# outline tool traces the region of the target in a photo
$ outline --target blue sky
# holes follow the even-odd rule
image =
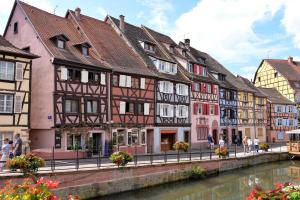
[[[121,14],[125,15],[125,20],[130,23],[137,25],[143,24],[156,30],[169,35],[176,41],[182,40],[185,38],[191,38],[191,45],[210,54],[218,60],[235,74],[239,74],[250,79],[252,78],[258,65],[263,58],[278,58],[285,59],[289,56],[293,56],[296,60],[300,60],[300,15],[298,9],[300,6],[300,1],[292,0],[253,0],[251,1],[243,0],[154,0],[24,0],[25,2],[53,13],[55,8],[55,14],[64,16],[67,9],[75,9],[78,5],[84,14],[101,19],[103,19],[107,13],[117,18]],[[0,33],[2,34],[13,4],[14,0],[1,0],[0,15]]]

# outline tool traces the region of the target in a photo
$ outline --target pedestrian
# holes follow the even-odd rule
[[[246,137],[248,138],[247,141],[248,149],[248,153],[252,151],[252,146],[253,144],[251,139],[249,138],[251,137]]]
[[[210,134],[208,136],[208,147],[211,149],[213,149],[214,145],[214,140]]]
[[[219,145],[220,147],[224,147],[225,143],[222,137],[221,138],[219,141]]]
[[[242,141],[242,142],[244,149],[244,153],[245,155],[247,151],[248,153],[248,145],[247,140],[247,136],[245,136]]]
[[[9,144],[10,149],[9,150],[9,157],[11,160],[14,156],[13,152],[14,148],[13,142],[11,139],[8,144]]]
[[[20,156],[22,153],[22,138],[21,140],[20,135],[18,132],[15,136],[16,141],[14,146],[14,150],[13,153],[14,151],[14,156]]]
[[[9,159],[9,139],[7,138],[5,138],[3,142],[4,142],[4,144],[1,149],[2,151],[2,155],[0,161],[1,161],[0,166],[0,171],[3,171],[4,167]]]
[[[257,153],[258,153],[259,147],[259,139],[256,137],[254,140],[254,147]]]

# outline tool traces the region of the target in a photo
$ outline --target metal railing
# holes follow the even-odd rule
[[[143,154],[138,153],[137,146],[134,147],[134,151],[132,156],[133,160],[126,166],[131,166],[135,167],[139,166],[148,165],[164,164],[173,163],[187,162],[198,161],[204,161],[235,158],[240,157],[251,156],[264,153],[272,152],[286,152],[287,150],[286,143],[273,143],[269,145],[270,147],[268,152],[266,152],[258,151],[260,152],[252,151],[249,153],[244,153],[243,146],[232,145],[230,146],[226,146],[228,150],[228,156],[223,158],[215,154],[215,149],[190,149],[186,152],[180,151],[167,151],[159,153],[153,153],[152,146],[149,153]],[[113,168],[117,166],[109,159],[109,155],[113,152],[108,152],[108,155],[103,155],[102,148],[100,145],[97,149],[92,149],[93,154],[92,156],[88,155],[85,151],[79,149],[73,150],[73,158],[58,158],[59,152],[53,147],[50,153],[48,150],[48,156],[46,160],[46,166],[39,169],[39,172],[70,171],[68,170],[75,171],[92,169],[96,169]],[[0,174],[11,173],[17,173],[18,171],[3,170]],[[0,160],[0,164],[6,163]],[[51,153],[51,157],[49,156]]]

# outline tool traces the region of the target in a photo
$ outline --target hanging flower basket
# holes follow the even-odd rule
[[[176,142],[173,146],[173,149],[178,150],[176,151],[180,150],[184,150],[182,151],[187,152],[189,148],[189,144],[187,142],[181,141]]]
[[[224,158],[228,156],[229,154],[229,152],[227,148],[225,147],[220,147],[216,149],[215,150],[215,154],[216,154],[221,157]]]
[[[118,151],[111,154],[111,156],[109,158],[111,161],[119,167],[121,166],[122,167],[126,166],[127,164],[133,160],[133,159],[132,155],[127,152],[123,151]]]

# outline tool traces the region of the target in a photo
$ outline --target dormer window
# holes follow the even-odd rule
[[[144,42],[144,49],[148,51],[154,52],[155,50],[155,45],[152,43],[148,42]]]
[[[65,49],[66,47],[66,42],[69,41],[68,37],[63,34],[59,34],[61,35],[56,35],[50,38],[55,44],[57,48],[58,47],[60,49]]]
[[[89,54],[88,47],[84,47],[83,45],[82,49],[82,53],[84,56],[88,56]]]
[[[187,57],[187,51],[186,50],[182,50],[182,55],[185,57]]]
[[[58,39],[57,42],[57,47],[61,49],[65,49],[65,41]]]
[[[84,43],[76,44],[74,46],[79,49],[84,56],[88,56],[89,54],[89,49],[91,46],[89,43],[85,42]]]
[[[225,75],[223,74],[218,74],[218,80],[223,81],[225,81]]]
[[[169,48],[170,53],[174,53],[175,49],[174,45],[170,45]]]
[[[205,64],[205,60],[203,58],[199,57],[198,59],[197,57],[197,61],[200,63]]]

